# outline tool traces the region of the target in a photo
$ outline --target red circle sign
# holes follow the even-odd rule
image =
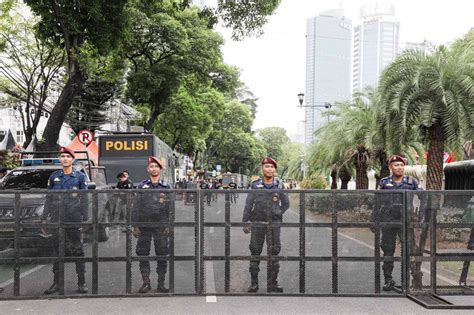
[[[87,145],[91,143],[94,139],[94,136],[92,132],[88,130],[84,129],[79,132],[77,136],[78,136],[79,143],[80,142],[85,145]]]

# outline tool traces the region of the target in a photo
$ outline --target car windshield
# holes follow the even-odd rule
[[[48,180],[52,172],[56,170],[52,169],[40,169],[42,170],[34,169],[29,170],[15,170],[8,174],[5,178],[1,185],[3,189],[46,189],[47,187]]]

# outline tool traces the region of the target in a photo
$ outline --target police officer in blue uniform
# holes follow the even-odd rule
[[[399,155],[392,155],[389,160],[389,167],[392,175],[381,179],[379,185],[379,190],[419,190],[418,181],[413,177],[404,175],[404,169],[407,162],[403,156]],[[371,218],[372,222],[393,223],[401,223],[401,209],[403,201],[400,194],[380,194],[376,199],[376,204]],[[382,236],[381,239],[381,248],[385,257],[393,257],[395,252],[397,235],[401,242],[401,227],[389,227],[381,227]],[[394,261],[384,261],[383,265],[384,283],[383,290],[388,291],[393,290],[396,284],[392,277],[392,273],[394,266]]]
[[[50,222],[58,222],[59,216],[59,210],[64,212],[64,223],[79,223],[88,220],[88,209],[87,196],[82,194],[72,193],[64,195],[64,199],[61,203],[61,195],[57,194],[48,194],[42,216],[42,222],[46,223],[48,217],[50,217]],[[84,173],[74,170],[73,163],[75,156],[73,151],[66,147],[61,147],[59,151],[59,159],[62,166],[62,170],[55,171],[51,175],[48,182],[48,190],[80,190],[87,189],[86,178]],[[80,227],[65,227],[65,256],[82,257],[84,256],[83,246]],[[76,271],[78,278],[78,293],[87,293],[88,289],[85,282],[85,262],[76,262]],[[44,293],[51,294],[58,292],[58,283],[59,263],[55,262],[53,266],[54,282]],[[52,238],[54,250],[58,251],[59,239],[57,231],[55,231]],[[42,233],[47,234],[45,228]]]
[[[139,222],[170,222],[170,211],[174,205],[173,199],[169,192],[158,192],[161,190],[167,190],[171,188],[166,182],[160,179],[160,173],[163,167],[162,162],[157,158],[152,156],[148,158],[148,164],[147,171],[150,177],[142,181],[137,188],[145,190],[156,189],[157,192],[137,194],[134,199],[132,213],[133,235],[138,239],[135,253],[139,256],[149,256],[152,238],[154,240],[155,252],[157,256],[165,256],[169,255],[169,246],[170,227],[163,225],[156,227],[150,227],[140,226]],[[139,266],[143,281],[143,284],[139,290],[140,293],[146,293],[151,290],[150,277],[150,265],[149,261],[140,261]],[[158,283],[157,292],[164,293],[170,292],[165,286],[165,280],[167,269],[167,260],[158,260],[157,265]]]
[[[277,166],[277,162],[270,157],[266,157],[261,162],[263,175],[263,179],[254,180],[251,184],[251,189],[256,191],[248,194],[246,200],[242,222],[248,224],[243,227],[244,234],[251,233],[249,248],[252,256],[260,256],[266,239],[270,251],[273,256],[278,255],[281,249],[280,234],[280,227],[254,226],[249,222],[268,222],[270,218],[272,222],[282,222],[283,213],[289,208],[289,200],[287,194],[280,192],[267,192],[264,190],[279,190],[283,189],[283,185],[282,181],[274,176]],[[279,261],[273,261],[269,266],[269,275],[267,289],[268,292],[283,292],[282,288],[278,286],[277,278],[279,271]],[[259,260],[251,260],[249,270],[251,277],[251,284],[247,292],[258,292],[258,284]],[[268,238],[271,235],[271,243]]]

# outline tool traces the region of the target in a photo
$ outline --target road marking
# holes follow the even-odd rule
[[[20,274],[20,279],[29,275],[41,269],[47,265],[39,265],[31,269]],[[1,283],[0,282],[0,287],[5,287],[13,283],[14,283],[14,278],[13,278]]]
[[[354,238],[348,235],[338,231],[338,234],[360,245],[370,249],[374,251],[375,250],[374,246],[372,246],[364,242]],[[454,286],[458,286],[460,284],[459,283],[441,275],[437,274],[437,278],[450,284]],[[423,267],[422,266],[421,271],[427,274],[430,274],[430,270],[427,269]],[[306,216],[307,221],[316,222],[310,218]],[[294,211],[290,212],[288,213],[293,213],[296,217],[296,214]],[[331,228],[327,228],[327,229],[331,231]]]
[[[206,293],[215,293],[216,291],[214,273],[213,262],[211,261],[205,261],[205,277],[206,289]],[[206,302],[209,303],[215,303],[218,301],[217,300],[216,296],[207,296],[206,298]]]
[[[206,296],[206,302],[209,303],[216,303],[217,301],[217,297],[215,296]]]

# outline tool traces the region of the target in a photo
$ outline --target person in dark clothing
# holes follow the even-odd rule
[[[266,239],[270,254],[274,256],[278,255],[281,249],[280,232],[281,227],[261,226],[257,226],[250,223],[259,222],[282,222],[284,212],[289,208],[289,202],[288,195],[282,192],[276,192],[272,193],[264,191],[267,189],[276,190],[283,190],[283,185],[282,181],[274,176],[277,166],[275,159],[268,157],[263,159],[261,163],[263,175],[263,179],[257,179],[251,183],[251,188],[256,192],[249,193],[246,199],[242,222],[246,224],[243,229],[245,234],[251,233],[249,248],[252,256],[260,256]],[[269,275],[267,289],[268,292],[283,292],[282,288],[278,286],[277,279],[280,265],[278,261],[272,261],[269,265]],[[258,286],[259,260],[250,260],[249,270],[251,277],[251,284],[247,292],[258,292]]]
[[[393,155],[389,160],[389,165],[392,175],[381,179],[379,185],[379,190],[419,190],[418,182],[414,177],[404,175],[404,169],[407,162],[403,156],[397,155]],[[381,223],[401,223],[401,217],[402,199],[401,194],[393,194],[383,193],[376,196],[376,203],[372,214],[371,221]],[[382,235],[381,238],[381,247],[384,257],[393,257],[395,252],[397,235],[401,242],[401,227],[393,227],[389,226],[381,228]],[[392,277],[392,273],[394,266],[394,261],[384,261],[383,265],[384,283],[383,290],[388,291],[393,290],[396,284]]]
[[[133,182],[129,179],[128,172],[127,170],[120,172],[117,176],[118,182],[116,186],[117,189],[133,189]]]
[[[64,223],[79,223],[88,220],[88,210],[87,195],[72,193],[67,195],[51,194],[47,195],[44,211],[41,218],[43,223],[47,222],[48,217],[50,217],[50,222],[59,222],[59,211],[64,211]],[[81,172],[74,170],[73,163],[75,157],[73,151],[63,146],[59,151],[59,159],[62,166],[62,170],[55,171],[51,175],[48,182],[48,190],[82,190],[87,188],[85,175]],[[84,256],[83,246],[80,227],[65,227],[65,256],[82,257]],[[78,279],[78,293],[87,293],[88,289],[85,282],[85,262],[76,262],[76,271]],[[50,294],[58,292],[58,286],[59,262],[53,264],[54,283],[43,293]],[[57,254],[59,243],[59,236],[56,230],[52,236],[53,247]],[[43,234],[47,234],[46,229],[43,229]]]
[[[161,225],[157,227],[150,227],[140,226],[140,222],[148,223],[153,222],[170,223],[170,211],[174,205],[174,199],[167,190],[171,188],[167,183],[160,179],[160,173],[163,167],[162,163],[158,158],[151,156],[148,160],[148,164],[147,171],[150,177],[142,181],[136,188],[146,190],[154,189],[159,190],[154,192],[137,194],[134,199],[132,213],[133,234],[137,239],[136,254],[139,256],[149,256],[152,238],[154,240],[155,252],[157,256],[168,256],[170,247],[169,243],[170,229],[170,225]],[[167,260],[158,259],[157,266],[158,281],[157,292],[164,293],[169,292],[169,289],[164,286],[167,269]],[[143,284],[139,290],[140,293],[146,293],[151,290],[150,277],[150,265],[149,261],[140,261],[139,266],[143,280]]]
[[[236,193],[231,193],[230,195],[230,199],[231,203],[236,203],[237,195]],[[228,186],[230,190],[231,189],[233,190],[237,189],[237,184],[235,182],[231,181]]]
[[[0,167],[0,182],[7,174],[7,168],[5,167]]]
[[[115,222],[124,222],[126,219],[126,214],[128,213],[127,208],[129,207],[130,199],[131,195],[124,193],[118,193],[115,205],[113,209],[112,216],[110,217],[114,218]],[[127,169],[117,175],[118,182],[115,189],[133,189],[133,182],[129,178]],[[122,230],[126,232],[126,229]]]
[[[206,198],[206,202],[209,207],[211,203],[211,193],[209,189],[210,189],[209,185],[206,180],[203,179],[200,184],[200,189],[201,189],[205,190],[204,195]]]

